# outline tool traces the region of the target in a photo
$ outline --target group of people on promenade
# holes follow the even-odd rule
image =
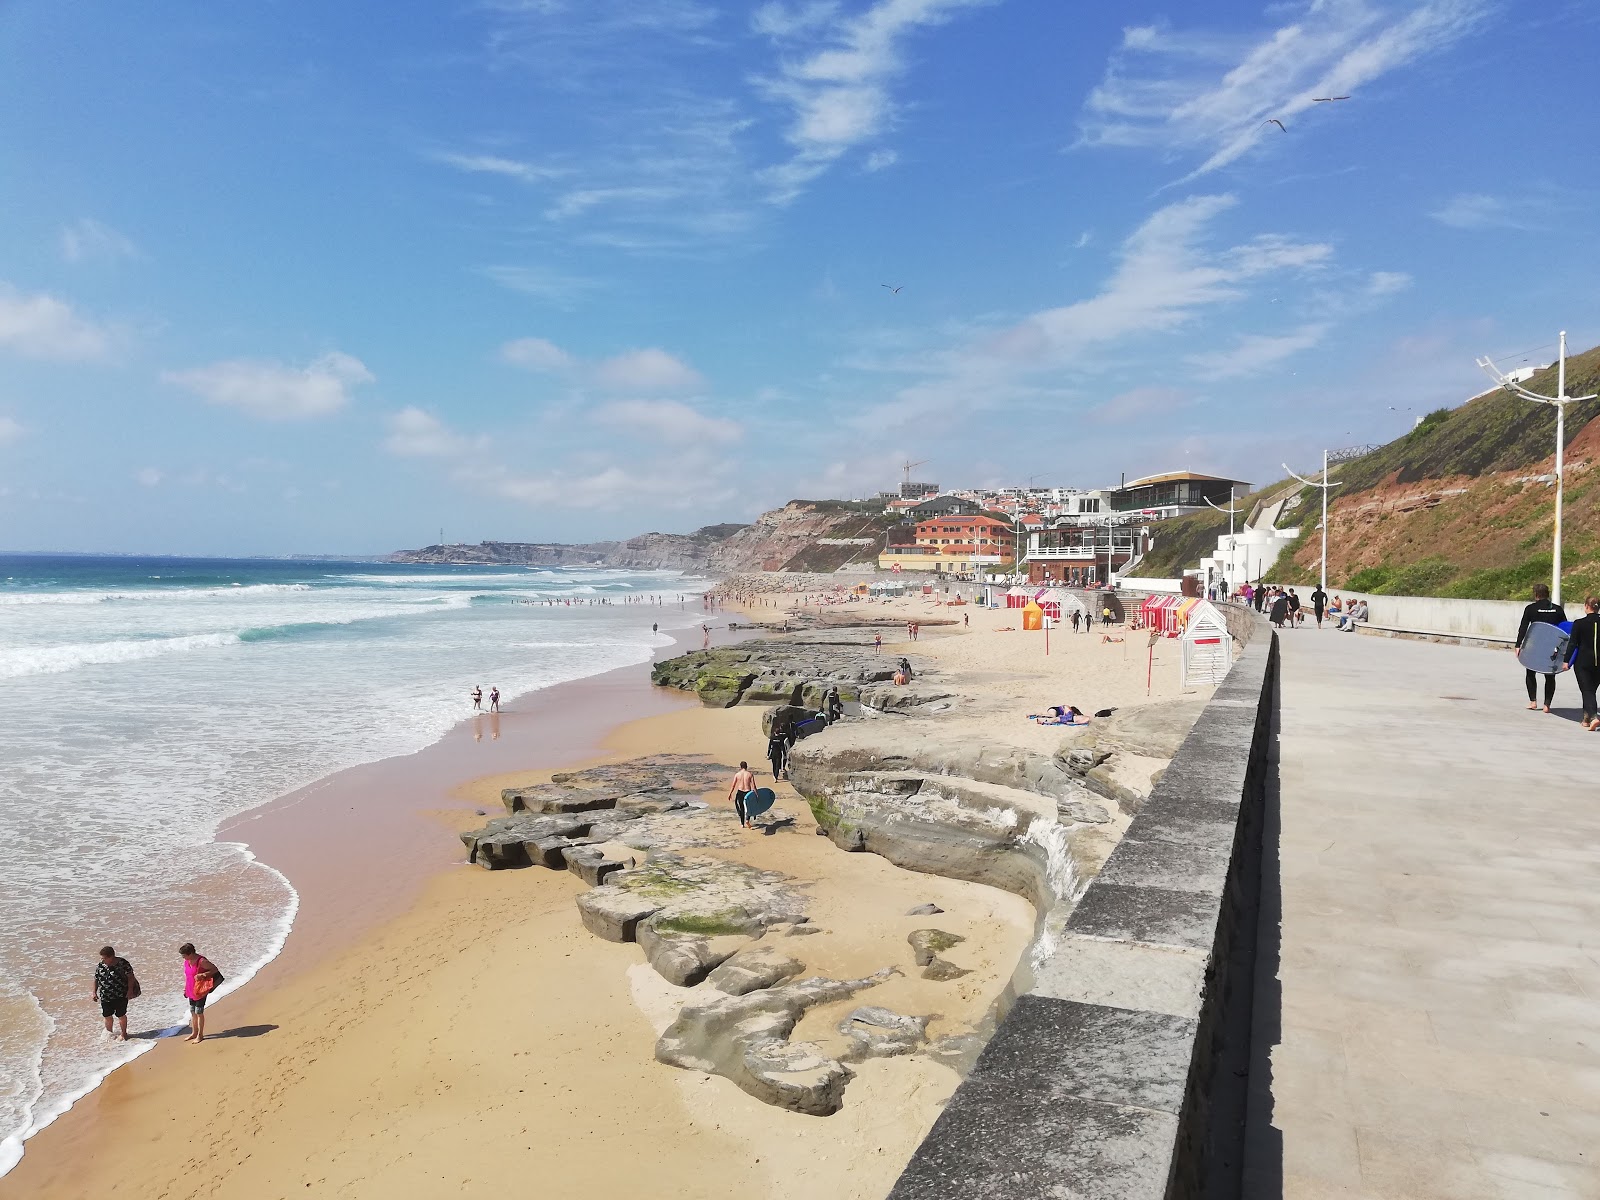
[[[127,1042],[127,1015],[129,1002],[142,996],[142,987],[130,962],[117,954],[110,944],[101,947],[93,978],[91,1001],[99,1003],[106,1033]],[[205,1011],[207,1000],[224,976],[209,959],[198,953],[194,945],[186,942],[177,949],[184,963],[184,994],[189,1006],[191,1034],[184,1041],[198,1043],[205,1039]]]
[[[1524,608],[1513,652],[1520,652],[1528,641],[1530,633],[1536,625],[1554,625],[1568,633],[1566,650],[1560,666],[1560,673],[1571,672],[1580,691],[1580,723],[1585,730],[1600,731],[1600,707],[1597,703],[1597,694],[1600,690],[1600,597],[1590,596],[1584,602],[1584,615],[1570,622],[1562,605],[1553,601],[1548,585],[1538,584],[1533,589],[1533,600]],[[1543,676],[1542,712],[1551,714],[1558,672],[1540,672],[1524,666],[1528,710],[1539,710],[1539,676]]]
[[[1267,616],[1275,628],[1290,629],[1303,626],[1307,618],[1305,605],[1295,588],[1271,584],[1245,582],[1233,595],[1233,599],[1251,607]],[[1355,632],[1358,625],[1369,620],[1366,600],[1353,599],[1347,602],[1337,593],[1330,599],[1323,587],[1317,586],[1310,595],[1310,614],[1319,630],[1327,620],[1339,631]]]

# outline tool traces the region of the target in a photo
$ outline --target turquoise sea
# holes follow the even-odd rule
[[[467,714],[471,688],[498,686],[507,704],[526,692],[649,659],[671,629],[699,624],[702,580],[622,570],[420,566],[372,563],[0,555],[0,881],[0,1173],[16,1162],[23,1141],[116,1067],[152,1044],[105,1042],[85,997],[98,944],[166,946],[173,909],[186,909],[184,893],[231,895],[237,903],[190,934],[232,965],[228,988],[244,982],[280,948],[294,917],[296,898],[289,880],[252,858],[247,846],[213,840],[227,818],[351,765],[420,750]],[[145,1011],[157,1010],[161,990],[147,977]]]

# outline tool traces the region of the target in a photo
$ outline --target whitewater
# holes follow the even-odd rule
[[[223,992],[241,985],[280,950],[298,902],[291,882],[239,844],[215,841],[218,827],[231,817],[348,767],[422,749],[465,716],[471,688],[497,686],[508,703],[524,693],[647,660],[672,628],[698,624],[701,582],[672,573],[585,569],[462,568],[309,562],[0,556],[0,857],[0,1116],[0,1175],[16,1163],[25,1141],[116,1068],[154,1046],[151,1038],[116,1044],[103,1036],[97,1008],[87,1000],[96,949],[105,941],[133,960],[145,989],[129,1031],[182,1022],[185,1011],[171,960],[175,940],[194,940],[229,973]],[[226,912],[200,897],[229,896]]]

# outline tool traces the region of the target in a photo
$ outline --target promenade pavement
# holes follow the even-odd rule
[[[1521,669],[1509,652],[1304,629],[1282,634],[1278,804],[1269,796],[1246,1154],[1246,1196],[1362,1200],[1600,1200],[1600,737],[1576,725],[1577,690],[1569,674],[1559,682],[1555,717],[1526,711]]]

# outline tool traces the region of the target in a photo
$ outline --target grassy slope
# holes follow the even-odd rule
[[[1334,472],[1344,486],[1334,491],[1329,520],[1329,577],[1334,585],[1373,593],[1507,599],[1524,597],[1534,582],[1549,580],[1553,489],[1523,477],[1550,470],[1555,421],[1554,410],[1497,392],[1429,415],[1415,430]],[[1600,465],[1592,472],[1580,464],[1568,470],[1565,500],[1563,589],[1572,596],[1600,591]],[[1274,576],[1287,583],[1310,583],[1317,571],[1320,538],[1315,519],[1303,522],[1301,539],[1286,552]],[[1600,392],[1600,347],[1568,360],[1567,394]],[[1568,446],[1581,437],[1588,448],[1600,440],[1587,426],[1600,414],[1600,400],[1570,406],[1566,430]],[[1556,394],[1556,371],[1550,368],[1523,385],[1546,396]],[[1314,489],[1304,489],[1302,504],[1311,512],[1318,501]],[[1417,503],[1432,492],[1437,503]]]

